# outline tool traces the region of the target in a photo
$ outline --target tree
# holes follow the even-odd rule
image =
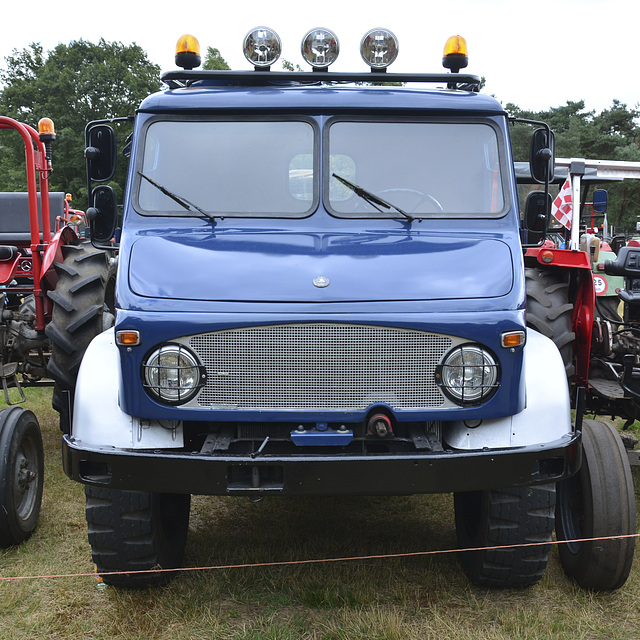
[[[208,70],[230,70],[229,66],[220,53],[218,49],[209,46],[206,53],[205,60],[203,65],[203,69]]]
[[[74,206],[86,208],[87,200],[84,153],[84,127],[91,120],[132,115],[143,98],[161,87],[159,67],[149,62],[146,53],[136,44],[126,45],[101,39],[97,45],[81,40],[59,45],[53,50],[45,54],[41,45],[34,43],[22,51],[15,51],[6,58],[6,68],[0,71],[0,113],[36,127],[40,117],[51,117],[55,123],[57,139],[53,144],[53,173],[50,180],[50,190],[71,191],[74,197]],[[23,145],[19,136],[1,132],[2,153],[0,157],[0,190],[25,190]],[[125,168],[121,167],[114,185],[121,192]],[[128,131],[118,131],[118,135],[127,136],[131,127]]]
[[[640,127],[638,123],[640,113],[639,109],[630,109],[615,99],[611,107],[599,113],[586,110],[584,101],[573,102],[569,100],[566,105],[539,112],[525,111],[512,104],[507,104],[505,109],[510,116],[546,122],[556,134],[556,157],[615,160],[640,161]],[[620,183],[603,182],[597,186],[607,189],[609,196],[608,219],[618,229],[634,230],[640,215],[640,181],[627,180]],[[515,160],[528,161],[528,148],[532,127],[516,123],[510,131]]]

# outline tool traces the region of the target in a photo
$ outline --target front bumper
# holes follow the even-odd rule
[[[63,436],[63,464],[65,472],[71,479],[87,484],[119,489],[191,494],[232,495],[278,494],[283,495],[401,495],[471,491],[556,482],[576,473],[581,463],[581,433],[577,432],[554,442],[506,449],[463,450],[394,454],[376,454],[304,453],[292,455],[269,455],[247,456],[176,452],[164,450],[132,450],[109,447],[88,446],[68,435]]]

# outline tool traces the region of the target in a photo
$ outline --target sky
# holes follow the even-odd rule
[[[361,38],[372,27],[386,27],[399,39],[399,56],[388,71],[440,73],[443,45],[450,35],[462,35],[467,41],[470,56],[466,72],[487,78],[484,92],[494,96],[504,104],[512,103],[525,110],[537,111],[565,105],[567,101],[585,100],[586,109],[598,112],[611,107],[614,98],[632,108],[640,106],[640,52],[639,41],[640,5],[636,0],[538,0],[526,3],[519,0],[448,0],[444,2],[425,2],[401,0],[325,0],[321,2],[236,0],[227,2],[193,0],[183,3],[141,2],[134,0],[114,0],[94,6],[78,0],[32,1],[26,5],[16,2],[4,3],[0,19],[0,68],[6,68],[6,57],[36,41],[48,52],[58,44],[82,39],[96,43],[101,39],[140,45],[163,72],[175,69],[174,56],[176,40],[185,32],[197,36],[204,54],[208,46],[217,48],[233,70],[251,70],[242,53],[242,41],[247,32],[257,26],[268,26],[279,34],[283,44],[282,58],[308,69],[300,54],[300,42],[307,31],[317,26],[332,29],[340,41],[340,56],[330,69],[344,71],[368,71],[358,52]],[[282,69],[278,61],[273,70]]]

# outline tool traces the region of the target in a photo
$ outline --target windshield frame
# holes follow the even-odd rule
[[[305,210],[287,213],[256,211],[237,211],[215,210],[203,207],[211,218],[300,219],[310,217],[318,208],[320,201],[320,126],[313,118],[300,115],[285,114],[281,115],[270,115],[258,114],[254,115],[178,114],[158,114],[145,121],[141,127],[137,154],[133,171],[132,193],[131,200],[134,210],[139,214],[146,217],[181,218],[192,217],[194,214],[177,204],[171,210],[151,210],[142,205],[139,197],[142,184],[146,181],[140,174],[145,172],[144,163],[147,152],[147,138],[150,128],[155,124],[165,122],[188,123],[227,122],[232,123],[284,123],[301,122],[311,127],[312,142],[311,151],[313,168],[312,187],[312,196]],[[163,185],[181,198],[191,198],[193,194],[186,186]],[[248,174],[242,183],[246,189],[250,189],[252,176]]]
[[[399,117],[395,115],[379,116],[375,115],[367,116],[338,115],[327,120],[323,129],[323,148],[322,169],[323,175],[322,194],[324,207],[331,216],[341,219],[397,219],[406,221],[406,216],[393,209],[384,212],[374,211],[345,212],[336,210],[332,205],[330,194],[332,176],[331,159],[332,155],[331,142],[331,131],[335,124],[346,123],[433,124],[460,125],[488,125],[495,133],[502,201],[502,208],[494,212],[459,212],[453,213],[445,211],[424,212],[408,211],[413,219],[499,219],[505,217],[513,206],[509,184],[509,168],[507,148],[503,130],[492,118],[475,115],[470,117],[462,116],[453,117],[413,116]],[[357,176],[355,180],[360,187],[385,200],[392,205],[403,205],[394,201],[393,194],[386,194],[377,189],[377,185],[358,181]]]

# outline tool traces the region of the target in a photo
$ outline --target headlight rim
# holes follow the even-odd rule
[[[185,345],[177,342],[165,342],[150,349],[143,359],[141,369],[142,384],[148,396],[153,400],[161,404],[169,406],[180,406],[188,403],[195,398],[206,383],[206,370],[195,353]],[[181,388],[176,388],[178,392],[178,398],[164,397],[159,390],[164,388],[150,380],[150,371],[155,368],[180,369],[197,369],[197,383],[192,387],[187,389],[184,394],[180,393]],[[163,354],[175,352],[187,358],[193,363],[187,366],[167,367],[160,367],[156,364],[152,364],[153,359]]]
[[[500,386],[501,370],[498,359],[493,352],[483,345],[473,342],[466,342],[455,346],[445,354],[441,362],[436,366],[435,373],[436,383],[447,399],[462,407],[478,406],[487,402],[494,396]],[[493,372],[493,376],[489,378],[489,382],[476,388],[480,389],[479,395],[465,396],[464,386],[461,393],[453,390],[459,388],[446,384],[443,372],[446,366],[461,366],[449,364],[459,351],[469,350],[473,352],[482,354],[485,365],[468,365],[475,366],[489,367]],[[488,357],[489,362],[485,361]]]

